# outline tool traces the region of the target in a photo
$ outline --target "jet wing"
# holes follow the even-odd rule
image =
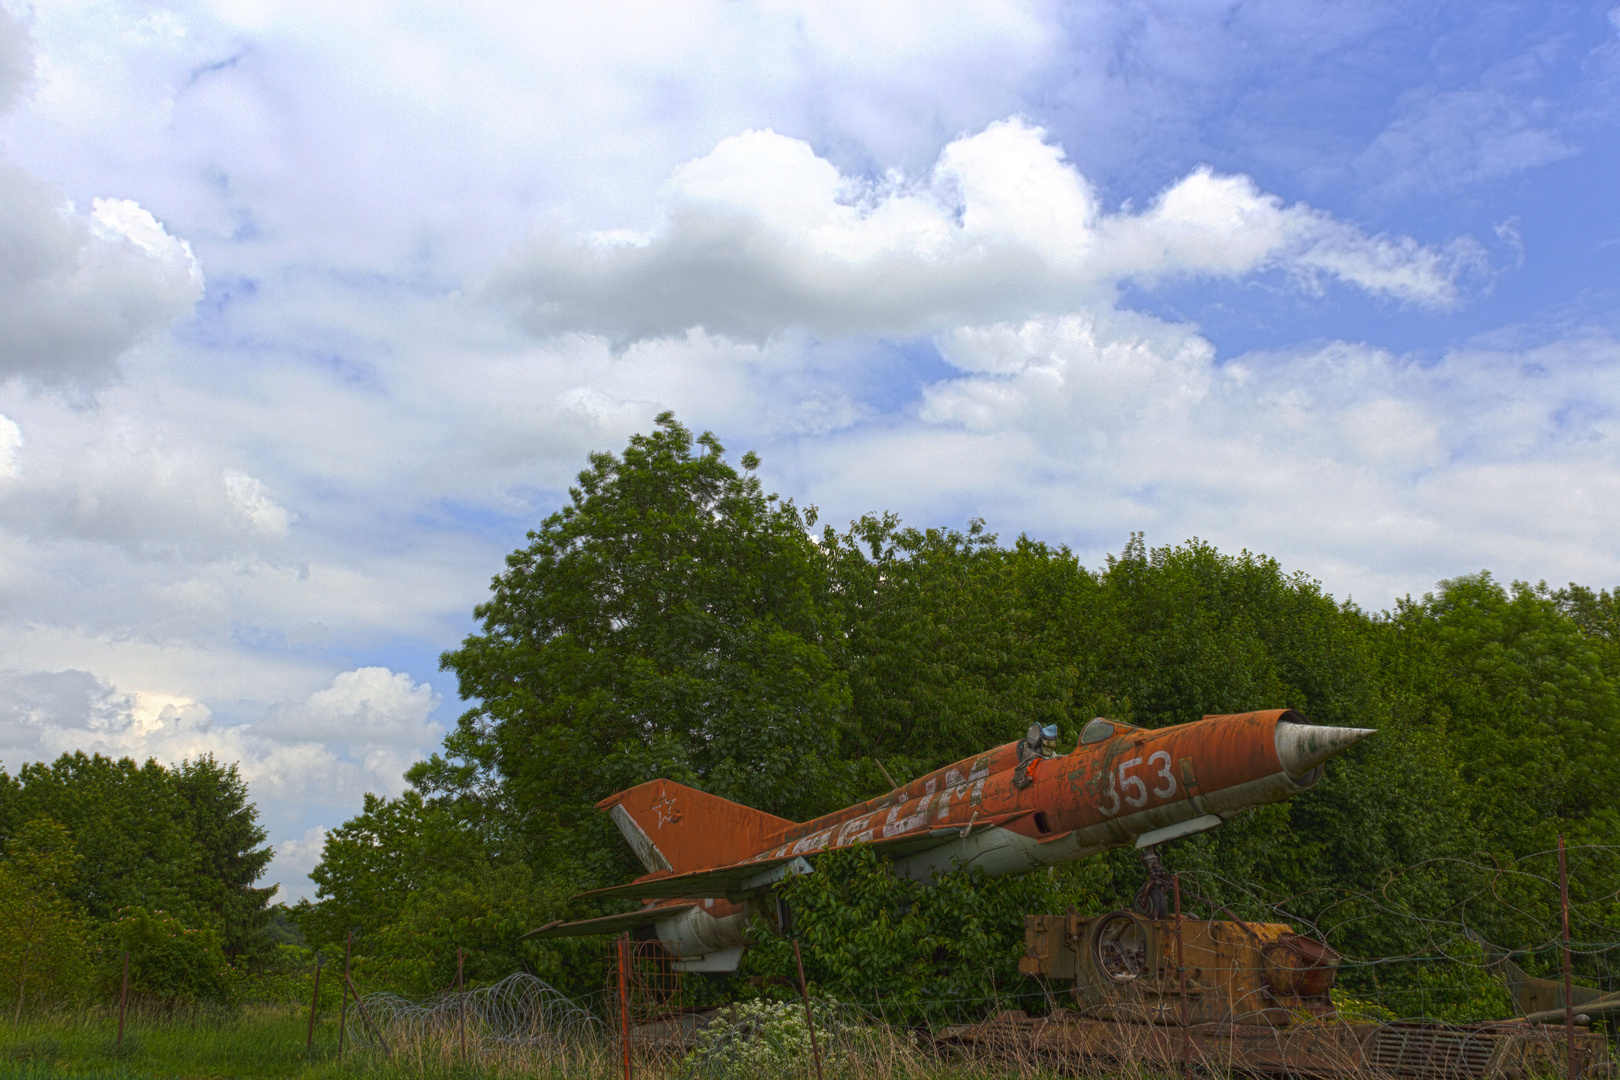
[[[720,898],[736,901],[752,895],[787,877],[810,871],[808,860],[825,853],[829,849],[823,848],[796,855],[752,861],[629,883],[577,894],[573,899],[602,899],[632,897],[637,899]],[[1033,811],[1025,811],[973,820],[965,825],[920,830],[881,840],[863,842],[891,857],[900,857],[928,850],[1022,817]]]
[[[644,908],[635,911],[586,920],[570,921],[558,920],[522,935],[519,940],[615,934],[631,931],[678,914],[697,905],[693,903]]]

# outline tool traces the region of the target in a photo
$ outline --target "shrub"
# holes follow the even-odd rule
[[[213,928],[195,927],[173,914],[139,907],[122,908],[117,918],[101,930],[103,981],[110,981],[115,993],[121,977],[124,953],[128,952],[130,995],[163,1006],[204,1003],[225,1004],[231,1000],[231,977],[219,932]]]

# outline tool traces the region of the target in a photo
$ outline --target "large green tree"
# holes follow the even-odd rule
[[[807,532],[807,518],[792,502],[764,492],[750,454],[734,469],[714,435],[696,436],[665,413],[652,434],[634,436],[622,455],[594,453],[563,508],[545,519],[492,583],[492,596],[474,611],[482,627],[442,659],[457,675],[462,697],[475,702],[446,741],[446,753],[413,770],[411,778],[424,792],[496,802],[506,830],[549,868],[569,867],[578,882],[618,880],[631,867],[626,850],[591,806],[616,791],[661,776],[787,817],[819,810],[838,783],[837,727],[848,703],[847,679],[828,654],[839,628],[827,604],[827,566]]]
[[[26,763],[14,777],[0,770],[0,850],[7,853],[27,823],[41,818],[58,822],[70,834],[78,859],[78,872],[65,897],[96,921],[111,921],[125,908],[140,907],[168,911],[195,927],[209,927],[220,934],[230,956],[247,957],[260,950],[267,903],[274,890],[253,886],[272,856],[236,765],[224,766],[207,756],[174,767],[76,752],[49,763]]]

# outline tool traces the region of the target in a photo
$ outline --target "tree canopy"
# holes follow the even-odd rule
[[[171,767],[78,752],[49,763],[25,763],[14,776],[0,769],[0,977],[12,979],[11,994],[18,1010],[31,1001],[48,1004],[66,1000],[109,976],[112,955],[130,950],[135,992],[164,1000],[223,1000],[229,991],[223,970],[231,963],[244,970],[275,952],[266,928],[273,889],[254,885],[273,855],[237,768],[206,756]]]
[[[524,923],[583,913],[567,897],[641,872],[594,802],[660,776],[797,820],[885,791],[884,767],[899,780],[1018,737],[1032,721],[1059,724],[1066,742],[1095,714],[1156,728],[1213,713],[1288,706],[1321,723],[1376,727],[1381,734],[1342,756],[1308,795],[1248,814],[1166,853],[1238,910],[1264,896],[1337,930],[1339,946],[1376,956],[1413,948],[1424,919],[1465,918],[1500,943],[1537,935],[1542,902],[1527,892],[1488,909],[1463,909],[1478,867],[1541,857],[1559,833],[1577,840],[1614,836],[1620,721],[1620,603],[1609,591],[1499,583],[1486,572],[1455,578],[1379,614],[1333,600],[1313,581],[1260,554],[1225,554],[1200,541],[1150,548],[1138,534],[1102,566],[1085,568],[1068,549],[1023,536],[1005,544],[982,523],[920,530],[881,513],[817,532],[816,512],[764,491],[751,453],[733,466],[712,434],[695,436],[667,413],[619,454],[593,454],[563,508],[542,521],[494,580],[476,632],[442,658],[471,705],[439,753],[409,772],[413,789],[397,800],[369,799],[361,815],[330,835],[316,878],[322,898],[302,915],[317,939],[361,927],[371,956],[437,978],[412,949],[436,912],[464,911],[482,963],[525,966],[583,988],[596,980],[589,946],[520,944],[500,936]],[[1047,902],[1122,906],[1141,879],[1127,851],[1046,877]],[[1614,895],[1620,872],[1591,861],[1574,885],[1580,896]],[[893,940],[927,941],[961,914],[943,913],[937,923],[897,923]],[[829,911],[831,879],[795,887]],[[920,968],[897,962],[893,969],[915,982]],[[840,971],[831,952],[811,966]],[[1357,899],[1379,882],[1377,905]]]

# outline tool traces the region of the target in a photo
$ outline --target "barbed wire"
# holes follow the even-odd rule
[[[350,1013],[350,1037],[363,1044],[458,1038],[464,1031],[467,1039],[478,1044],[550,1045],[566,1043],[595,1035],[601,1025],[595,1016],[545,981],[525,973],[515,973],[490,986],[464,990],[447,989],[419,1001],[390,992],[367,993]]]

